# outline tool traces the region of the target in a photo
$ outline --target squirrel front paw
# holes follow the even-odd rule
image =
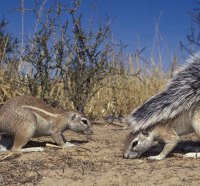
[[[166,158],[159,155],[155,156],[151,156],[147,158],[148,160],[153,161],[157,161],[165,159]]]
[[[67,142],[62,146],[63,148],[74,147],[76,145],[68,142]]]

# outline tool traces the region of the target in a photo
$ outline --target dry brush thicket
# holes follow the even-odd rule
[[[82,24],[83,16],[79,13],[80,1],[76,1],[72,7],[61,4],[57,1],[47,8],[44,0],[43,4],[37,4],[33,12],[36,15],[37,21],[34,34],[23,41],[24,47],[21,44],[12,34],[7,31],[7,24],[5,20],[1,20],[0,29],[0,101],[2,103],[12,97],[23,94],[30,94],[47,100],[51,102],[59,101],[60,105],[73,110],[78,110],[93,118],[111,115],[118,117],[123,116],[142,103],[148,98],[161,90],[166,83],[169,77],[169,73],[164,72],[160,65],[155,62],[156,60],[152,58],[148,64],[144,62],[140,57],[140,53],[134,56],[125,54],[122,47],[117,46],[113,43],[110,22],[99,23],[94,26],[93,20],[89,20],[89,27]],[[62,16],[68,17],[66,21]]]

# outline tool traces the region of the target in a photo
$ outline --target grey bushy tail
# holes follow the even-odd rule
[[[159,123],[172,119],[185,112],[189,111],[197,106],[200,100],[200,52],[189,59],[186,65],[178,72],[176,74],[166,89],[160,93],[152,97],[139,107],[127,117],[128,122],[135,132],[155,126]]]

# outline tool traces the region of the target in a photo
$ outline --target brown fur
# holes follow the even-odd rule
[[[134,158],[138,157],[143,153],[146,151],[157,142],[162,142],[165,144],[163,149],[161,153],[158,155],[149,157],[149,159],[154,160],[160,160],[166,158],[167,155],[172,151],[179,141],[179,136],[180,136],[191,133],[192,132],[196,132],[196,134],[200,136],[200,131],[199,122],[192,121],[195,120],[193,119],[197,120],[196,117],[193,117],[193,112],[188,112],[190,113],[183,113],[178,117],[159,124],[155,127],[153,127],[144,133],[144,131],[139,131],[136,133],[131,132],[127,137],[125,141],[124,148],[124,157],[127,158]]]
[[[87,119],[84,118],[81,114],[73,112],[68,112],[62,109],[54,108],[43,101],[34,97],[30,96],[19,96],[8,101],[1,107],[0,112],[0,132],[6,133],[14,137],[14,142],[12,150],[18,150],[22,148],[30,139],[34,137],[45,136],[51,136],[52,138],[58,145],[63,146],[65,145],[65,140],[62,134],[65,130],[71,130],[79,133],[90,134],[93,132],[90,124]]]

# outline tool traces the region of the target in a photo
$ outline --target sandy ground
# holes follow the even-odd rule
[[[180,143],[167,159],[160,161],[152,162],[147,160],[146,156],[152,154],[156,150],[152,150],[139,159],[129,160],[123,159],[122,155],[123,143],[126,133],[117,126],[103,124],[99,125],[94,125],[95,135],[88,141],[86,136],[80,135],[70,132],[66,132],[65,135],[71,142],[77,142],[80,144],[66,149],[61,149],[46,147],[44,152],[38,152],[24,153],[20,155],[14,155],[7,159],[0,162],[0,185],[41,185],[45,186],[49,185],[56,186],[64,185],[71,186],[106,186],[110,185],[114,186],[145,185],[151,186],[156,185],[200,185],[200,159],[184,158],[183,155],[185,152],[182,147],[187,145],[192,146],[200,146],[198,138],[193,134],[182,139],[186,141]],[[28,145],[40,146],[44,146],[46,142],[51,142],[51,138],[43,138],[38,141],[34,140]],[[1,153],[0,157],[1,159],[6,155]]]

